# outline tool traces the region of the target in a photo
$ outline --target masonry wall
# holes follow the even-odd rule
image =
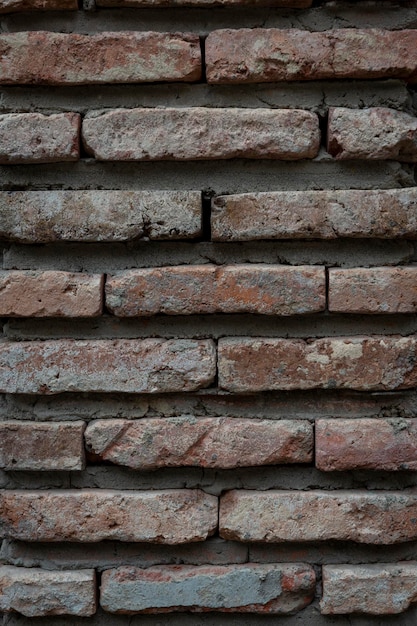
[[[417,620],[417,271],[415,241],[417,237],[417,126],[415,86],[417,82],[417,5],[413,2],[268,0],[84,0],[0,0],[0,232],[3,268],[0,274],[0,537],[0,618],[6,626],[155,626],[159,625],[412,626]]]

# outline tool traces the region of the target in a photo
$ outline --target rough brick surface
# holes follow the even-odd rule
[[[142,569],[131,567],[123,567],[103,572],[100,604],[107,611],[113,613],[160,613],[176,611],[206,612],[210,611],[247,613],[280,614],[294,612],[302,609],[313,600],[315,588],[315,571],[307,565],[285,564],[267,564],[263,565],[245,564],[225,566],[167,566]]]
[[[58,271],[47,271],[43,272],[29,271],[0,271],[0,316],[7,317],[96,317],[102,313],[104,281],[104,275],[91,275]]]
[[[407,563],[403,562],[398,564],[364,565],[355,566],[349,565],[327,565],[323,567],[323,595],[320,605],[322,614],[364,613],[377,615],[402,613],[413,603],[417,602],[417,563]]]
[[[232,241],[274,239],[334,239],[340,237],[369,238],[378,238],[417,237],[417,188],[378,190],[290,191],[250,193],[220,196],[213,198],[211,216],[212,238],[216,241]]]
[[[106,307],[118,317],[130,316],[153,315],[159,313],[171,314],[242,313],[289,315],[309,313],[324,310],[326,305],[326,282],[324,268],[304,266],[296,267],[251,264],[221,267],[211,266],[185,266],[132,270],[108,277],[106,284]]]
[[[210,33],[206,41],[207,79],[209,83],[250,83],[302,80],[312,80],[350,78],[361,79],[397,77],[413,80],[417,79],[417,32],[413,30],[390,31],[375,29],[339,29],[322,32],[311,32],[304,30],[256,29],[221,30]]]
[[[83,432],[85,426],[84,422],[78,421],[71,422],[49,423],[7,421],[0,423],[0,468],[7,470],[56,470],[67,471],[84,469],[85,463]]]
[[[417,539],[417,495],[401,491],[380,492],[356,491],[279,491],[273,490],[264,492],[239,490],[227,492],[220,500],[220,517],[219,526],[220,536],[226,539],[245,541],[284,542],[303,542],[337,540],[371,544],[391,544],[409,541]]]
[[[398,470],[417,470],[417,419],[392,418],[388,419],[370,419],[353,419],[317,420],[315,425],[316,441],[316,465],[320,470],[325,471],[361,469],[369,469],[393,471]]]
[[[55,541],[96,542],[106,540],[176,544],[205,540],[217,528],[218,508],[217,498],[196,489],[177,489],[147,492],[142,491],[120,491],[88,489],[83,490],[17,491],[0,491],[0,533],[6,537],[28,541]]]
[[[312,425],[305,420],[285,420],[279,421],[224,418],[196,418],[188,416],[174,418],[152,419],[143,419],[138,421],[120,420],[104,420],[94,421],[89,424],[85,434],[88,449],[99,459],[134,468],[147,470],[162,467],[195,466],[225,468],[293,463],[309,463],[312,459]]]
[[[70,571],[48,571],[37,568],[21,568],[6,565],[0,567],[0,611],[9,612],[15,611],[29,617],[61,615],[90,616],[96,612],[96,605],[95,574],[94,570]]]
[[[189,391],[208,386],[215,377],[215,350],[212,341],[146,339],[142,340],[59,340],[37,342],[3,343],[0,347],[0,390],[6,393],[51,394],[70,391],[152,393],[179,391]]]
[[[143,239],[160,240],[196,238],[201,234],[201,192],[195,191],[86,191],[32,191],[0,192],[0,238],[25,243],[47,243],[57,241],[107,242]]]
[[[192,81],[199,80],[201,76],[201,53],[198,35],[189,34],[185,35],[148,32],[107,32],[94,35],[69,34],[46,32],[19,32],[0,34],[0,52],[2,59],[0,70],[0,84],[28,84],[67,85],[84,84],[152,82],[159,81]]]
[[[4,14],[9,13],[25,11],[38,11],[61,10],[78,10],[78,5],[77,0],[0,0],[0,14]]]
[[[0,114],[0,164],[43,163],[69,161],[77,161],[79,157],[79,141],[80,115],[72,113],[45,115],[37,113]]]
[[[330,154],[337,159],[345,160],[352,159],[363,159],[380,160],[387,159],[405,162],[417,162],[417,118],[406,113],[387,108],[378,107],[358,110],[346,108],[333,108],[329,109],[328,130],[328,141],[327,148]]]
[[[284,110],[215,108],[195,108],[138,109],[128,110],[120,109],[105,113],[95,113],[87,115],[83,122],[82,133],[86,151],[99,160],[139,161],[144,160],[199,160],[240,158],[297,160],[316,157],[319,149],[320,135],[317,115],[302,110]]]
[[[245,6],[250,7],[255,6],[259,7],[266,6],[288,8],[309,8],[312,4],[312,0],[96,0],[97,6],[108,7],[164,7],[177,6],[202,7],[229,6],[234,7]]]
[[[417,383],[417,345],[415,336],[407,337],[351,337],[319,339],[314,341],[260,338],[252,339],[240,338],[220,339],[218,352],[219,384],[221,388],[234,392],[247,392],[273,390],[328,388],[343,388],[361,390],[387,390],[414,387]]]
[[[343,270],[329,269],[329,310],[337,312],[360,313],[415,313],[417,309],[417,267],[403,267],[395,268],[381,267],[372,269],[362,268]]]

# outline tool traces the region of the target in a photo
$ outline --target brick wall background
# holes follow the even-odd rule
[[[415,241],[417,237],[417,99],[417,5],[413,2],[272,0],[59,0],[0,0],[0,234],[3,266],[0,275],[0,538],[0,611],[4,626],[238,626],[356,626],[415,625],[417,617],[417,271]]]

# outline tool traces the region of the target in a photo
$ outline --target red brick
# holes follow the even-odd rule
[[[400,267],[394,268],[380,267],[378,268],[362,268],[343,270],[329,269],[329,310],[336,312],[361,313],[417,313],[417,267]]]
[[[110,312],[120,317],[148,316],[163,313],[171,315],[181,315],[219,313],[248,313],[274,315],[293,315],[321,311],[326,308],[326,282],[324,268],[305,266],[294,267],[259,264],[248,264],[217,267],[208,265],[190,267],[186,266],[131,270],[108,277],[106,284],[106,305]]]
[[[78,4],[77,0],[0,0],[0,14],[19,12],[37,11],[64,10],[78,10]]]
[[[168,544],[178,544],[205,540],[217,527],[218,506],[216,497],[195,489],[174,489],[162,491],[121,491],[100,489],[72,490],[60,490],[42,491],[17,491],[7,490],[0,492],[0,532],[4,537],[29,541],[53,542],[57,541],[92,542],[111,540]]]
[[[379,545],[392,544],[415,540],[417,536],[417,495],[405,491],[371,492],[365,490],[345,491],[252,491],[239,490],[227,492],[220,500],[220,537],[248,542],[304,542],[337,540]]]
[[[105,113],[89,113],[83,121],[82,131],[85,148],[89,154],[102,161],[200,160],[242,158],[257,159],[276,159],[295,160],[315,157],[318,153],[320,141],[318,118],[316,114],[300,110],[281,110],[195,107],[191,108],[156,108],[120,109]]]
[[[369,419],[348,419],[320,420],[316,421],[316,466],[323,471],[362,469],[385,470],[389,471],[402,470],[417,470],[417,419],[392,418],[388,419]]]
[[[96,317],[102,314],[104,279],[103,275],[91,275],[58,271],[0,271],[0,315],[6,317]]]
[[[45,423],[10,421],[0,422],[0,468],[7,470],[59,470],[64,471],[83,470],[85,465],[84,444],[83,436],[85,425],[83,421],[51,423]]]
[[[133,468],[145,470],[163,467],[197,466],[202,467],[225,468],[293,463],[307,463],[312,461],[313,434],[311,424],[305,420],[283,420],[279,421],[231,418],[199,418],[184,416],[185,417],[145,419],[135,421],[114,419],[93,421],[88,425],[85,435],[87,447],[98,459]]]
[[[291,613],[301,610],[313,600],[315,589],[315,574],[313,569],[307,565],[299,564],[261,564],[247,564],[239,565],[194,567],[185,565],[156,567],[141,569],[134,567],[123,567],[103,572],[100,603],[104,610],[113,613],[166,613],[176,611],[207,612],[212,611],[242,613],[279,614]]]
[[[413,116],[406,113],[387,108],[378,107],[358,110],[346,108],[333,108],[329,109],[328,130],[328,152],[338,160],[360,159],[381,160],[387,159],[405,162],[417,162],[417,119]]]
[[[417,237],[417,188],[411,188],[384,190],[360,190],[288,191],[239,194],[214,197],[212,203],[211,224],[213,241],[233,241],[275,239],[335,239],[339,237],[366,238],[380,238]]]
[[[113,83],[130,83],[164,81],[195,81],[201,78],[201,55],[199,37],[193,34],[176,34],[149,32],[106,32],[93,35],[36,32],[26,32],[6,33],[0,35],[0,52],[2,59],[0,70],[0,84],[31,84],[62,85]]]
[[[64,340],[59,340],[7,343],[0,344],[0,390],[5,393],[50,394],[66,392],[105,392],[158,393],[195,390],[209,385],[215,377],[215,350],[212,340],[171,340],[155,339],[133,340]]]
[[[209,83],[251,83],[302,80],[314,80],[347,78],[364,79],[397,77],[414,81],[417,77],[417,30],[345,29],[338,29],[322,32],[312,32],[294,29],[289,30],[256,28],[255,29],[221,30],[210,33],[206,41],[207,79]]]
[[[96,5],[104,7],[147,7],[151,8],[155,7],[175,7],[179,6],[188,7],[213,7],[217,6],[232,7],[254,7],[252,6],[260,7],[264,6],[282,8],[309,8],[312,4],[312,0],[96,0]]]
[[[220,339],[218,351],[219,366],[219,384],[221,388],[234,392],[253,392],[258,391],[327,388],[340,388],[362,390],[382,390],[403,389],[417,386],[417,348],[416,337],[375,336],[373,337],[348,337],[328,338],[308,341],[300,339],[238,338]]]
[[[79,143],[80,115],[73,113],[46,115],[37,113],[0,114],[0,164],[41,163],[68,161],[77,161],[79,157]]]
[[[320,606],[322,614],[366,613],[375,615],[396,614],[406,611],[411,604],[417,602],[417,565],[413,563],[400,562],[402,563],[390,564],[349,565],[324,565],[323,570],[323,594]]]

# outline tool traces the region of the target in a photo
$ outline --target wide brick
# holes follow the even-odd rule
[[[113,613],[163,613],[177,611],[206,612],[211,611],[245,613],[278,614],[291,613],[302,609],[313,600],[315,588],[315,574],[313,569],[307,565],[299,564],[242,564],[225,566],[206,566],[194,567],[185,565],[142,568],[124,567],[103,572],[100,603],[104,610]]]
[[[411,563],[401,562],[397,564],[342,565],[324,565],[323,570],[323,594],[320,606],[322,614],[364,613],[377,615],[390,614],[397,614],[403,612],[413,603],[417,602],[417,566],[415,562]]]
[[[104,275],[91,275],[58,271],[0,271],[0,315],[6,317],[98,317],[102,312],[104,280]]]
[[[417,386],[417,340],[415,336],[406,337],[390,336],[375,336],[373,337],[349,337],[327,338],[315,340],[254,338],[236,338],[220,339],[218,351],[219,384],[221,388],[234,392],[251,392],[258,391],[327,388],[341,388],[361,390],[381,390],[402,389]]]
[[[213,197],[211,219],[212,235],[213,241],[232,241],[274,239],[334,239],[339,237],[362,238],[380,238],[417,237],[417,187],[401,189],[379,190],[286,191],[251,193]]]
[[[417,470],[417,419],[406,419],[402,418],[380,419],[364,418],[366,419],[343,419],[317,420],[315,428],[316,440],[316,466],[323,471],[362,469],[369,469],[393,471],[398,470]]]
[[[61,615],[90,616],[96,612],[96,595],[95,574],[94,570],[68,571],[48,571],[38,568],[20,568],[20,567],[7,566],[0,566],[0,611],[9,612],[15,611],[29,617]]]
[[[260,7],[264,6],[288,8],[309,8],[312,4],[312,0],[96,0],[96,5],[104,7],[168,7],[172,6],[207,7],[222,6],[226,7],[230,6],[234,7],[245,6],[251,7],[255,6]]]
[[[28,191],[0,192],[0,238],[25,243],[47,243],[56,241],[111,242],[143,239],[162,240],[195,238],[201,235],[201,191],[120,191],[104,190],[57,191]]]
[[[145,419],[136,421],[111,419],[94,421],[89,424],[85,434],[87,447],[98,459],[133,468],[146,470],[161,467],[193,466],[223,468],[293,463],[307,463],[312,461],[313,434],[311,424],[305,420],[284,420],[280,421],[230,418],[199,418],[184,416],[185,417]]]
[[[79,160],[79,143],[80,115],[72,113],[45,115],[37,113],[0,114],[0,164],[48,163],[50,162],[75,161]]]
[[[339,79],[344,78],[367,79],[395,77],[408,79],[414,81],[417,77],[417,30],[345,29],[338,29],[321,32],[312,32],[294,29],[289,30],[256,28],[234,30],[228,29],[211,32],[206,41],[207,79],[209,83],[250,83],[303,80]]]
[[[356,159],[382,160],[387,159],[405,162],[417,162],[417,118],[406,113],[383,107],[356,110],[347,108],[333,108],[329,109],[328,128],[328,139],[327,148],[329,153],[337,159],[343,160]]]
[[[176,340],[146,339],[142,340],[55,340],[40,342],[3,343],[0,347],[0,390],[5,393],[50,394],[65,392],[105,392],[158,393],[195,390],[209,385],[215,377],[215,349],[212,340]]]
[[[78,4],[77,0],[0,0],[0,14],[28,11],[72,10],[78,10]]]
[[[258,264],[238,265],[228,266],[195,266],[163,267],[148,269],[132,270],[111,276],[106,280],[106,305],[110,312],[120,317],[146,316],[162,313],[173,315],[180,315],[218,313],[247,313],[277,315],[294,315],[322,311],[326,306],[326,282],[324,268],[305,266],[293,267]],[[158,289],[153,288],[157,283]]]
[[[395,268],[379,267],[369,269],[362,268],[343,270],[329,269],[329,310],[336,312],[359,313],[417,313],[417,267],[401,267]]]
[[[87,115],[83,121],[82,132],[85,148],[89,154],[101,161],[198,160],[242,158],[257,159],[276,159],[295,160],[315,157],[319,151],[320,135],[317,114],[300,110],[286,110],[215,108],[160,108],[120,109],[109,112],[95,112]]]
[[[3,537],[31,541],[56,541],[95,542],[107,540],[177,544],[204,540],[217,529],[218,511],[218,502],[216,497],[195,489],[174,489],[162,491],[126,491],[87,489],[88,490],[0,491],[0,533]]]
[[[151,32],[107,32],[91,35],[42,32],[5,33],[0,35],[0,52],[2,59],[0,70],[0,84],[32,84],[61,85],[152,82],[159,81],[192,81],[199,80],[201,76],[201,54],[199,36],[192,34],[175,34]]]
[[[220,500],[220,517],[219,526],[220,536],[224,538],[243,541],[282,542],[304,542],[338,540],[369,544],[392,544],[415,540],[417,536],[417,495],[403,491],[371,492],[363,490],[351,491],[285,491],[273,490],[261,492],[255,491],[236,490],[227,492]]]

